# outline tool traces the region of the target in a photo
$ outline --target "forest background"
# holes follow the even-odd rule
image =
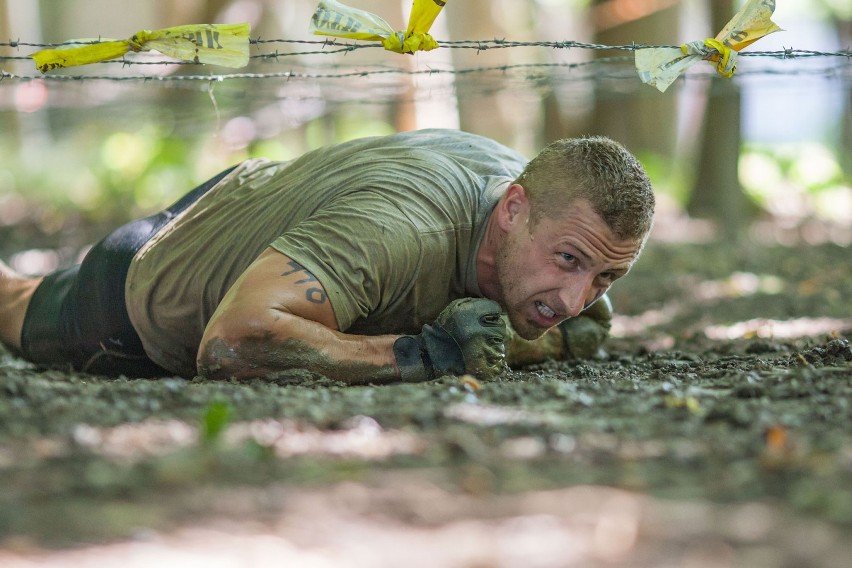
[[[632,53],[601,49],[557,49],[532,45],[499,49],[440,49],[405,57],[376,48],[342,52],[332,46],[292,43],[253,44],[251,65],[239,73],[270,74],[292,71],[292,77],[213,80],[125,80],[138,76],[219,75],[230,70],[200,66],[103,64],[53,71],[43,78],[27,56],[39,48],[25,45],[98,37],[126,38],[137,31],[190,23],[251,22],[252,38],[323,41],[307,32],[315,0],[189,0],[181,2],[140,2],[0,0],[0,57],[7,76],[0,84],[0,226],[17,229],[0,252],[14,252],[13,265],[28,272],[43,272],[72,261],[88,241],[120,222],[164,207],[199,182],[251,155],[288,160],[312,148],[361,136],[428,127],[458,128],[490,136],[531,156],[553,138],[601,133],[619,140],[643,159],[662,202],[656,236],[699,239],[714,237],[849,243],[852,220],[852,90],[848,57],[787,59],[743,56],[733,81],[717,78],[710,65],[702,62],[664,94],[640,82],[632,70]],[[715,35],[740,5],[733,0],[469,0],[449,3],[431,30],[436,39],[450,41],[502,39],[529,43],[573,40],[597,45],[674,44]],[[852,7],[840,0],[782,0],[773,18],[783,29],[745,50],[778,51],[790,48],[836,53],[852,43]],[[379,14],[397,28],[404,28],[411,2],[395,0],[350,1],[351,5]],[[685,215],[712,221],[684,225]],[[772,227],[752,224],[757,219],[770,219]],[[155,54],[146,61],[157,63],[165,59]]]

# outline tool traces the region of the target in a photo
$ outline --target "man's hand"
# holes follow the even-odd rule
[[[612,305],[608,297],[605,295],[576,317],[569,319],[557,325],[561,332],[565,353],[564,358],[587,359],[597,354],[602,344],[608,336],[611,327],[612,313]]]
[[[505,350],[506,324],[501,315],[501,308],[495,301],[481,298],[464,298],[453,301],[441,313],[432,325],[424,325],[420,334],[402,336],[395,341],[393,349],[402,380],[416,382],[434,379],[445,374],[473,374],[481,378],[490,378],[503,371],[505,364]]]

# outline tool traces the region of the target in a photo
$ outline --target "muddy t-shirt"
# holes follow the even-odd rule
[[[168,224],[137,253],[130,266],[125,288],[128,312],[149,357],[159,365],[181,376],[194,376],[197,351],[207,322],[233,283],[264,249],[271,246],[311,271],[326,290],[341,331],[360,334],[411,333],[433,320],[452,299],[480,295],[474,262],[489,214],[506,188],[527,163],[523,156],[489,139],[454,130],[423,130],[386,136],[361,139],[313,151],[289,163],[250,159],[237,167],[194,204]]]

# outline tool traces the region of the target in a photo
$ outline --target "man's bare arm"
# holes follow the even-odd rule
[[[398,335],[364,336],[345,334],[338,331],[333,308],[321,283],[306,269],[282,253],[270,248],[263,252],[236,282],[226,295],[209,322],[201,342],[197,361],[199,373],[203,376],[219,379],[265,377],[277,371],[295,368],[309,368],[330,378],[355,384],[366,382],[387,382],[398,380],[400,375],[395,362],[393,344]]]

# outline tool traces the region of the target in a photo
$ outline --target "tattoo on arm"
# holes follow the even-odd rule
[[[317,278],[310,272],[298,263],[296,261],[290,260],[288,263],[291,269],[281,274],[281,276],[286,276],[300,272],[306,277],[296,281],[295,284],[305,284],[311,282],[318,282]],[[325,302],[327,298],[326,294],[320,287],[309,287],[306,291],[306,299],[310,302],[317,304],[321,304]]]
[[[314,287],[310,287],[306,292],[306,299],[311,302],[317,304],[321,304],[325,302],[327,298],[326,294],[322,289]]]
[[[295,273],[301,271],[308,272],[305,268],[295,261],[289,260],[288,264],[292,269],[281,274],[281,276],[287,276]]]

